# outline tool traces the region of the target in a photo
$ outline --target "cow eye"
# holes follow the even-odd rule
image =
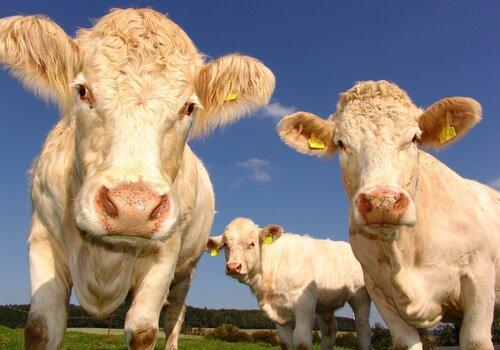
[[[342,141],[340,140],[337,141],[337,146],[341,149],[345,149],[345,147]]]
[[[87,87],[85,85],[81,84],[79,85],[78,86],[78,93],[81,99],[84,100],[88,98],[89,96],[89,91]]]
[[[415,135],[412,140],[413,143],[416,143],[418,140],[418,135]]]
[[[193,103],[186,102],[181,110],[180,115],[181,117],[186,116],[190,116],[193,112],[196,107],[196,105],[197,104]]]
[[[251,242],[249,245],[250,249],[251,248],[255,247],[255,242]]]

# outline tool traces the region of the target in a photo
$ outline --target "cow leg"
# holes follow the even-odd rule
[[[25,329],[25,349],[58,349],[63,339],[67,322],[69,300],[71,288],[70,274],[61,247],[57,246],[47,229],[40,223],[35,214],[33,214],[33,221],[29,239],[29,254],[31,289],[31,305]]]
[[[281,349],[284,350],[292,350],[293,348],[293,331],[291,326],[289,325],[281,325],[277,323],[276,324],[276,328],[278,335]]]
[[[193,268],[191,275],[180,282],[176,282],[171,286],[168,297],[168,303],[166,315],[163,321],[166,338],[166,350],[178,350],[178,340],[184,320],[185,312],[185,301],[195,269]]]
[[[470,275],[464,277],[462,287],[464,314],[460,331],[460,344],[462,349],[487,350],[493,349],[493,345],[491,339],[491,327],[493,319],[495,299],[495,282],[494,278],[495,274],[494,268],[489,263],[485,262]]]
[[[306,288],[298,300],[295,307],[295,328],[293,332],[293,341],[296,350],[305,350],[312,349],[312,331],[314,327],[316,300],[315,286],[311,285]]]
[[[423,349],[418,330],[404,321],[399,315],[396,309],[389,303],[368,274],[364,273],[366,289],[377,308],[384,321],[387,325],[391,334],[394,350],[400,350],[404,349],[413,350],[421,350]]]
[[[149,350],[155,347],[158,331],[159,316],[168,290],[173,279],[178,253],[174,250],[169,254],[164,253],[171,247],[162,246],[162,257],[155,257],[144,262],[145,269],[137,272],[137,274],[140,278],[135,286],[131,305],[126,317],[124,328],[126,343],[129,349],[138,350]]]
[[[329,312],[330,313],[325,313],[321,315],[317,315],[318,326],[321,333],[321,350],[332,350],[335,343],[336,335],[338,327],[334,314]]]
[[[367,350],[370,348],[371,340],[371,330],[369,324],[370,308],[371,300],[366,290],[364,288],[357,291],[355,295],[349,302],[355,316],[355,327],[358,341],[358,345],[361,350]]]

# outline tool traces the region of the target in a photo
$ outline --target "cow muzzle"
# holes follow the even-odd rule
[[[358,223],[373,229],[384,228],[382,229],[394,228],[400,225],[406,225],[411,226],[415,224],[416,217],[413,202],[409,195],[402,190],[397,188],[387,188],[375,188],[365,191],[361,191],[356,195],[354,200],[355,210],[355,218]]]
[[[105,187],[101,187],[98,191],[95,198],[95,209],[100,224],[109,236],[131,236],[145,238],[151,238],[161,227],[169,215],[170,207],[170,201],[168,195],[159,195],[144,183],[124,183],[112,189]]]
[[[226,273],[229,275],[234,277],[237,276],[241,275],[242,271],[242,265],[241,263],[233,262],[228,262],[226,265]]]

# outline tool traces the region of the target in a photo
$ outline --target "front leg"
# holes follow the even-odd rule
[[[136,285],[133,289],[133,294],[131,306],[127,313],[124,327],[126,343],[129,349],[138,350],[149,350],[155,347],[158,332],[159,316],[173,278],[178,257],[178,243],[175,250],[168,243],[164,243],[160,252],[156,255],[143,258],[144,260],[138,262],[138,268],[134,273],[137,279]]]
[[[275,323],[279,339],[281,349],[284,350],[292,350],[293,346],[293,332],[292,328],[290,324],[282,325]]]
[[[71,288],[70,274],[62,248],[54,241],[54,237],[39,221],[35,212],[32,221],[32,226],[28,241],[29,245],[30,278],[31,282],[31,305],[27,322],[25,328],[25,349],[57,349],[62,342],[64,335],[67,321],[69,300]]]
[[[462,294],[464,314],[460,331],[460,344],[462,349],[487,350],[492,350],[493,346],[491,338],[491,327],[493,320],[495,301],[495,268],[489,261],[485,261],[478,264],[473,272],[462,279]]]
[[[191,273],[181,281],[175,281],[174,285],[171,286],[168,297],[168,305],[163,323],[164,325],[164,330],[166,337],[166,350],[178,350],[178,340],[184,320],[185,312],[185,301],[190,285],[193,276],[194,276],[195,269],[194,267]]]
[[[293,334],[293,341],[296,350],[307,350],[312,349],[312,331],[314,327],[316,300],[316,287],[311,283],[303,292],[303,293],[298,300],[295,307],[295,328]]]
[[[365,286],[368,292],[384,321],[387,325],[391,334],[394,350],[401,350],[405,349],[412,350],[422,350],[422,345],[417,328],[410,325],[403,319],[400,316],[394,306],[389,303],[382,292],[369,275],[365,272],[364,276],[365,282]]]
[[[321,350],[332,350],[335,343],[337,330],[338,328],[336,320],[333,313],[328,312],[320,315],[318,313],[317,318],[319,329],[321,333]]]
[[[358,341],[358,345],[361,350],[366,350],[370,349],[371,339],[371,331],[369,323],[370,309],[371,300],[365,288],[361,288],[356,292],[354,297],[349,301],[349,303],[354,313],[355,317],[355,328],[357,336]]]

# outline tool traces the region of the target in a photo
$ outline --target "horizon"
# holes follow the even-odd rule
[[[286,231],[335,240],[348,241],[347,202],[336,157],[321,159],[300,155],[283,144],[275,131],[276,122],[285,115],[301,109],[325,117],[334,112],[338,95],[354,85],[355,81],[384,79],[396,82],[418,106],[428,106],[439,99],[450,96],[471,96],[482,104],[483,120],[463,139],[442,151],[430,153],[461,175],[500,189],[499,137],[498,58],[500,49],[497,44],[499,3],[486,1],[478,3],[427,0],[416,4],[355,2],[342,4],[318,1],[305,3],[291,1],[282,6],[274,2],[229,3],[219,0],[208,3],[189,0],[181,3],[166,3],[159,1],[96,1],[58,4],[55,0],[42,3],[32,0],[23,2],[5,1],[0,4],[0,17],[39,13],[47,15],[73,36],[79,27],[91,27],[91,19],[104,16],[111,7],[148,6],[167,14],[182,27],[201,51],[213,58],[232,52],[241,52],[257,58],[271,68],[278,81],[270,105],[231,125],[217,129],[207,137],[190,141],[190,146],[206,166],[213,184],[216,200],[216,213],[211,235],[218,235],[235,216],[248,216],[261,226],[273,223],[283,226]],[[5,281],[0,291],[0,304],[29,304],[29,276],[26,238],[30,220],[31,206],[28,193],[28,171],[52,125],[58,120],[59,112],[55,106],[41,101],[3,70],[0,74],[0,162],[5,165],[0,175],[0,216],[4,243],[0,248],[0,280]],[[189,306],[246,310],[259,308],[248,287],[224,275],[224,258],[202,255],[186,302]],[[345,307],[335,315],[352,317],[351,309]],[[371,323],[381,320],[379,315],[372,311]],[[73,294],[71,302],[77,302]]]

